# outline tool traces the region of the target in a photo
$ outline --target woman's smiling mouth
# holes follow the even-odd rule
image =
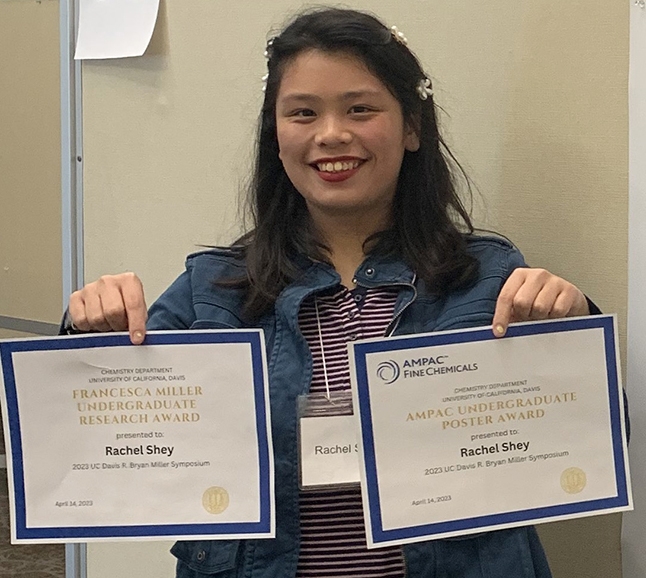
[[[333,162],[332,161],[316,162],[315,165],[319,171],[331,173],[346,171],[357,168],[361,162],[360,160],[342,161],[337,160]]]
[[[316,170],[320,178],[328,182],[337,182],[348,179],[355,174],[360,166],[366,160],[355,158],[349,158],[337,158],[321,159],[310,164]]]

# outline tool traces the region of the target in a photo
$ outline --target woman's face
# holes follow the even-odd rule
[[[418,150],[419,142],[416,133],[405,124],[400,104],[381,81],[372,74],[358,58],[342,53],[331,54],[313,50],[301,54],[285,67],[277,96],[276,115],[279,155],[288,176],[305,201],[313,219],[346,216],[375,219],[375,226],[388,224],[404,152]]]

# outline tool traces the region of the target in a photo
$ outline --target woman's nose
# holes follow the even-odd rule
[[[352,134],[344,120],[334,116],[329,116],[322,119],[319,124],[317,132],[315,136],[315,143],[319,146],[337,146],[343,144],[349,144],[352,140]]]

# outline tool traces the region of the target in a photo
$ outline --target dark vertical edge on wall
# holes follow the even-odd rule
[[[78,21],[78,0],[60,0],[61,115],[61,185],[63,257],[63,310],[67,307],[69,295],[83,285],[83,200],[82,101],[81,63],[74,60],[74,54]],[[87,544],[65,544],[65,578],[87,578]]]

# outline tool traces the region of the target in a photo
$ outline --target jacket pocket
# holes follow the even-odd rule
[[[177,541],[171,549],[171,553],[178,559],[176,578],[205,578],[213,576],[219,578],[235,578],[237,556],[240,545],[240,540],[224,540],[218,541],[204,540],[202,541]]]
[[[190,330],[199,329],[235,329],[236,327],[232,325],[222,322],[210,320],[198,319],[190,326]]]
[[[190,327],[191,330],[210,329],[221,329],[225,330],[240,329],[240,325],[231,325],[222,321],[217,321],[210,319],[197,319]],[[253,329],[258,328],[263,330],[265,343],[268,351],[272,349],[275,336],[275,326],[273,318],[262,319],[256,327],[249,328],[245,326],[245,329]]]
[[[432,329],[434,331],[441,331],[459,329],[476,328],[491,325],[494,314],[486,311],[470,311],[467,309],[462,311],[457,311],[455,317],[439,318]]]

